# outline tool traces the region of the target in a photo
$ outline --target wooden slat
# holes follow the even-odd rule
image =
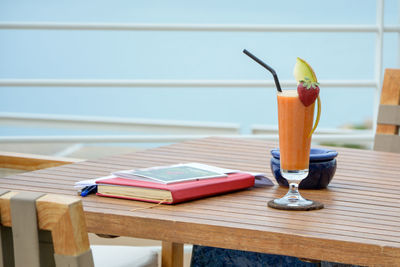
[[[396,191],[400,186],[398,175],[400,163],[400,154],[338,148],[338,171],[327,190],[302,190],[305,197],[323,202],[327,208],[318,211],[308,212],[291,212],[274,210],[267,207],[266,201],[284,195],[288,189],[279,187],[256,188],[171,206],[163,205],[150,209],[151,204],[140,202],[90,196],[83,199],[89,231],[105,234],[133,236],[161,240],[171,243],[191,243],[262,252],[284,254],[293,256],[364,265],[382,264],[390,266],[400,265],[400,214],[399,209],[400,197]],[[262,172],[272,177],[269,167],[270,149],[276,147],[275,142],[218,138],[209,138],[202,140],[196,140],[136,153],[83,162],[22,174],[0,179],[1,187],[64,194],[75,194],[73,183],[80,180],[105,175],[114,170],[145,167],[192,161],[204,162],[222,167]],[[139,207],[146,209],[134,210]]]
[[[400,105],[400,69],[385,69],[384,79],[380,101],[380,105]],[[381,124],[378,123],[376,131],[377,134],[392,134],[397,135],[399,132],[399,126],[395,125],[391,125]]]
[[[0,151],[0,168],[5,168],[25,170],[29,170],[29,171],[52,167],[82,161],[81,159],[65,158],[61,157],[47,156],[38,155],[22,153],[8,152]]]

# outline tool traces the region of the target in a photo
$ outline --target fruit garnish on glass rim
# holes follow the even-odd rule
[[[304,60],[298,57],[297,56],[296,63],[294,70],[294,76],[297,82],[304,79],[305,77],[309,77],[312,82],[317,82],[317,78],[314,71],[308,63]]]
[[[311,136],[317,127],[320,119],[321,109],[321,101],[319,95],[319,84],[316,76],[314,71],[308,63],[304,60],[300,58],[297,58],[296,63],[294,70],[294,76],[298,84],[297,90],[298,92],[299,98],[304,105],[307,106],[311,105],[317,98],[317,113],[316,120],[309,136]]]
[[[301,101],[306,107],[314,103],[318,96],[320,90],[318,86],[320,84],[317,82],[312,82],[309,77],[304,77],[304,79],[300,80],[297,89],[298,94]]]

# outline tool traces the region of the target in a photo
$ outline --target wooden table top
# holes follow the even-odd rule
[[[313,211],[285,211],[272,209],[266,206],[269,200],[283,196],[288,190],[278,186],[250,189],[175,205],[161,205],[151,208],[154,204],[142,202],[101,197],[92,195],[83,199],[84,207],[89,231],[95,233],[144,238],[180,243],[205,245],[226,248],[287,255],[305,258],[363,265],[375,265],[400,266],[400,154],[361,150],[337,148],[339,154],[336,174],[328,188],[323,190],[301,190],[302,196],[325,203],[325,209]],[[270,170],[269,163],[271,157],[269,151],[278,145],[274,142],[252,140],[219,138],[215,137],[181,143],[130,154],[114,156],[0,178],[0,188],[71,195],[77,194],[72,185],[77,181],[108,175],[111,171],[187,162],[199,162],[221,167],[256,172],[263,172],[275,182]]]

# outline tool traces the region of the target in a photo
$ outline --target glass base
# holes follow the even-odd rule
[[[279,199],[274,199],[274,203],[280,206],[299,207],[303,207],[312,206],[313,202],[302,197],[298,190],[298,184],[302,180],[308,176],[308,169],[300,170],[289,170],[281,169],[281,173],[284,178],[288,180],[289,184],[289,190],[287,194],[283,197]]]
[[[299,194],[298,189],[298,185],[295,181],[294,183],[290,183],[288,193],[283,197],[279,199],[275,199],[268,202],[268,206],[272,208],[284,210],[294,210],[305,211],[312,210],[321,209],[325,206],[321,203],[316,201],[308,200],[304,198]]]
[[[281,210],[285,210],[302,211],[307,211],[316,210],[324,208],[324,204],[317,201],[306,200],[307,202],[311,202],[311,204],[309,205],[305,205],[307,203],[302,203],[303,205],[299,204],[301,205],[293,205],[293,203],[289,203],[289,204],[284,201],[283,201],[282,205],[279,200],[283,200],[281,199],[276,199],[268,202],[268,207]]]
[[[281,206],[296,207],[305,207],[313,205],[313,201],[308,200],[304,198],[300,195],[298,194],[294,194],[289,191],[285,196],[279,199],[274,199],[274,203]]]
[[[268,206],[272,208],[286,210],[303,210],[301,211],[320,209],[324,207],[322,203],[315,201],[307,200],[301,196],[298,190],[298,186],[301,181],[308,176],[309,170],[308,169],[289,170],[285,169],[281,166],[280,171],[282,176],[288,181],[289,185],[289,190],[287,194],[283,197],[279,199],[275,199],[268,202]]]

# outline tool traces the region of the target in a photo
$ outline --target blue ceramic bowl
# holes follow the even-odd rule
[[[299,189],[319,189],[326,188],[332,179],[335,173],[337,164],[335,157],[339,154],[336,151],[329,149],[311,148],[310,154],[309,175],[299,183]],[[288,187],[288,183],[286,179],[281,176],[280,169],[280,154],[279,149],[275,149],[271,150],[272,157],[271,162],[271,170],[275,178],[279,185],[283,186]]]

